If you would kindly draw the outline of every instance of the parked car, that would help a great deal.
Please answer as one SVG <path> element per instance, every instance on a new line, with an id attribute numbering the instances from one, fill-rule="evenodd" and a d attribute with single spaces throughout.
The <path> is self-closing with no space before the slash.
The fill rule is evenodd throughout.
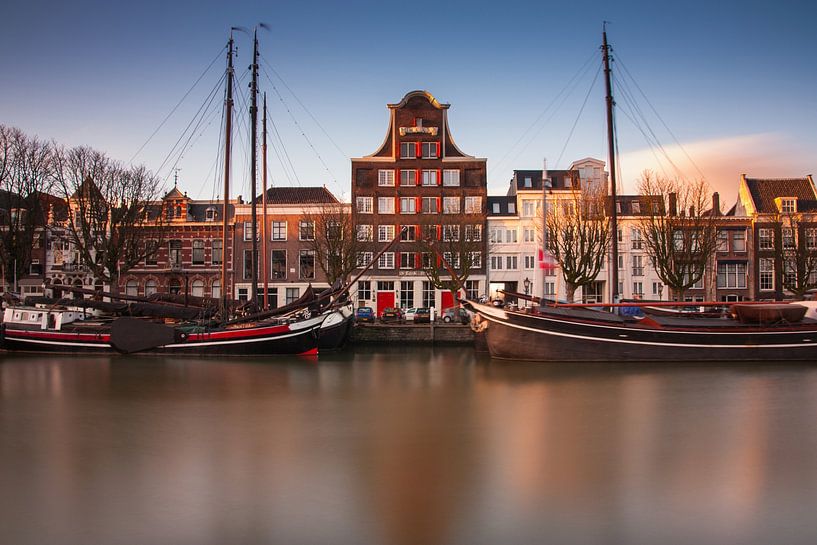
<path id="1" fill-rule="evenodd" d="M 431 314 L 432 310 L 429 308 L 422 307 L 418 308 L 410 308 L 405 310 L 404 318 L 406 322 L 410 321 L 414 323 L 429 323 L 431 320 Z"/>
<path id="2" fill-rule="evenodd" d="M 468 324 L 470 321 L 470 316 L 466 310 L 460 307 L 451 307 L 443 311 L 441 318 L 446 323 L 459 322 L 463 324 Z"/>
<path id="3" fill-rule="evenodd" d="M 364 307 L 366 306 L 357 308 L 355 315 L 355 320 L 358 322 L 365 322 L 374 323 L 375 319 L 375 315 L 374 310 L 370 307 Z"/>
<path id="4" fill-rule="evenodd" d="M 387 307 L 382 311 L 380 318 L 382 323 L 393 322 L 398 323 L 403 320 L 403 316 L 402 311 L 398 308 L 391 307 Z"/>

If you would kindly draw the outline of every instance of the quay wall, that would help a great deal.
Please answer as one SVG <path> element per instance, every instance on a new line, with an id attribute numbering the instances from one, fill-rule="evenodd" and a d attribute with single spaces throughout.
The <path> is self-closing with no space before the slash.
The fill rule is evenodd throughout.
<path id="1" fill-rule="evenodd" d="M 436 325 L 431 326 L 427 324 L 410 325 L 406 324 L 356 324 L 352 331 L 351 338 L 352 343 L 397 343 L 420 344 L 467 344 L 472 345 L 474 341 L 474 333 L 468 325 Z"/>

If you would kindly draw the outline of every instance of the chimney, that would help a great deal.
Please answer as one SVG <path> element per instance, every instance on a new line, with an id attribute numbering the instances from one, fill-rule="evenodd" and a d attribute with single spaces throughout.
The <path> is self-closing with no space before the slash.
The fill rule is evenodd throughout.
<path id="1" fill-rule="evenodd" d="M 677 196 L 674 192 L 669 194 L 668 199 L 669 197 L 669 216 L 677 216 Z"/>
<path id="2" fill-rule="evenodd" d="M 719 196 L 719 192 L 714 192 L 712 198 L 712 214 L 717 216 L 721 215 Z"/>

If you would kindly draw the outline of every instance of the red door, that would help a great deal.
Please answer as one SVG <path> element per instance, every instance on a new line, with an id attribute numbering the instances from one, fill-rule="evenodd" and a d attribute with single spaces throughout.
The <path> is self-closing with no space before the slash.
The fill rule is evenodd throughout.
<path id="1" fill-rule="evenodd" d="M 454 306 L 454 300 L 453 295 L 449 290 L 444 290 L 441 294 L 441 302 L 442 310 L 449 308 Z"/>
<path id="2" fill-rule="evenodd" d="M 378 318 L 386 307 L 394 307 L 395 299 L 395 295 L 393 291 L 383 291 L 377 293 L 377 304 L 376 313 Z"/>

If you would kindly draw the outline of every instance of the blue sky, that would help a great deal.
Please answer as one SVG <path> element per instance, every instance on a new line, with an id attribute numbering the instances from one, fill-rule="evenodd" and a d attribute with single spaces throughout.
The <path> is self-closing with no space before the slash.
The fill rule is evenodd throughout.
<path id="1" fill-rule="evenodd" d="M 601 76 L 590 86 L 600 62 L 601 21 L 608 20 L 617 77 L 628 78 L 636 102 L 663 146 L 686 177 L 704 176 L 732 202 L 740 175 L 787 177 L 813 173 L 817 160 L 817 66 L 813 24 L 817 11 L 814 2 L 567 2 L 554 5 L 538 2 L 230 2 L 140 2 L 127 5 L 99 1 L 41 2 L 34 0 L 5 7 L 0 31 L 0 122 L 66 145 L 89 145 L 128 162 L 223 48 L 231 26 L 266 22 L 272 30 L 260 34 L 265 69 L 260 88 L 267 91 L 271 114 L 298 178 L 286 175 L 276 155 L 270 152 L 270 172 L 274 185 L 325 185 L 338 195 L 349 196 L 350 158 L 370 154 L 381 142 L 388 124 L 386 103 L 399 101 L 406 92 L 423 88 L 450 105 L 449 118 L 455 140 L 464 152 L 488 159 L 489 193 L 504 193 L 513 169 L 540 168 L 546 156 L 551 168 L 566 168 L 572 160 L 592 156 L 607 160 Z M 202 128 L 178 164 L 181 188 L 200 199 L 216 194 L 219 115 Z M 221 56 L 186 101 L 134 160 L 157 170 L 224 69 Z M 631 192 L 638 174 L 647 167 L 675 174 L 665 159 L 658 162 L 641 133 L 621 111 L 617 123 L 623 185 Z M 237 70 L 244 94 L 252 40 L 238 32 Z M 246 149 L 240 146 L 235 156 L 236 194 L 248 195 Z M 583 66 L 587 66 L 558 108 L 546 109 Z M 247 142 L 245 111 L 239 111 L 239 141 Z M 159 173 L 169 180 L 171 165 L 165 163 Z M 634 108 L 617 94 L 621 109 Z M 281 102 L 266 76 L 276 83 Z"/>

